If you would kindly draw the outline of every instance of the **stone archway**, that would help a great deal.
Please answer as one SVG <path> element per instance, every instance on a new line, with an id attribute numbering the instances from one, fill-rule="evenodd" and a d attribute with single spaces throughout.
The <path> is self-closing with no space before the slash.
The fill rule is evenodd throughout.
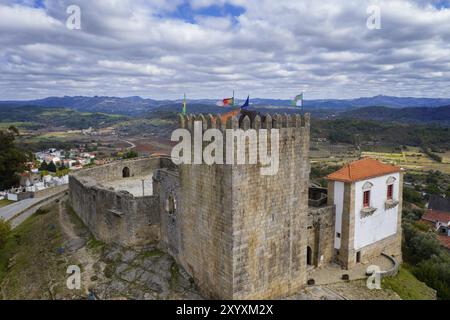
<path id="1" fill-rule="evenodd" d="M 125 178 L 129 178 L 130 176 L 130 169 L 128 167 L 124 167 L 126 168 L 123 168 L 122 173 L 122 177 Z"/>

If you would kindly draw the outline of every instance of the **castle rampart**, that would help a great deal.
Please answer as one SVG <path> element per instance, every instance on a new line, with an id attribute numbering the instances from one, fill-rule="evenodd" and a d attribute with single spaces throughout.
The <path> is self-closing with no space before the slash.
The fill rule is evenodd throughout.
<path id="1" fill-rule="evenodd" d="M 71 174 L 69 181 L 71 203 L 73 208 L 80 218 L 89 228 L 96 238 L 108 243 L 113 242 L 128 245 L 136 245 L 159 241 L 160 235 L 160 229 L 159 198 L 153 195 L 136 196 L 124 190 L 118 190 L 102 185 L 112 181 L 117 181 L 123 179 L 124 169 L 129 177 L 150 176 L 154 170 L 159 169 L 165 159 L 156 158 L 152 159 L 146 158 L 117 162 L 84 170 Z"/>

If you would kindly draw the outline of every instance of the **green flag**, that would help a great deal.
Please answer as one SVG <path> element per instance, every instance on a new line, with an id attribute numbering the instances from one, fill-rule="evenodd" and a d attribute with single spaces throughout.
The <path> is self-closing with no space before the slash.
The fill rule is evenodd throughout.
<path id="1" fill-rule="evenodd" d="M 303 107 L 303 93 L 300 93 L 302 94 L 296 96 L 293 101 L 293 105 L 299 107 Z"/>
<path id="2" fill-rule="evenodd" d="M 185 115 L 186 115 L 187 108 L 186 95 L 185 93 L 184 95 L 183 105 L 182 114 Z"/>

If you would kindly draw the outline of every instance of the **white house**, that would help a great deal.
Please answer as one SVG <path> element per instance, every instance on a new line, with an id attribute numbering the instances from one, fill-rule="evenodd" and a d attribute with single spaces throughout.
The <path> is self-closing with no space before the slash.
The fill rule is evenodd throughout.
<path id="1" fill-rule="evenodd" d="M 368 261 L 372 258 L 383 253 L 395 256 L 401 261 L 401 224 L 402 184 L 403 176 L 401 167 L 389 165 L 370 158 L 364 158 L 347 165 L 327 177 L 329 181 L 329 203 L 336 205 L 335 236 L 334 245 L 337 257 L 343 265 L 349 268 L 355 264 Z"/>

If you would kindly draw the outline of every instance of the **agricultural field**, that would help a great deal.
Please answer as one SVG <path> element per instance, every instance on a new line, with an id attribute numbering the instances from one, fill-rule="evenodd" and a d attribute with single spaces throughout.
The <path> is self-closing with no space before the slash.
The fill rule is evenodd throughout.
<path id="1" fill-rule="evenodd" d="M 432 170 L 436 170 L 440 171 L 444 173 L 450 174 L 450 162 L 447 162 L 450 156 L 450 152 L 448 152 L 447 156 L 444 156 L 444 162 L 440 163 L 432 159 L 427 155 L 420 150 L 420 148 L 414 147 L 407 147 L 403 152 L 399 153 L 366 152 L 362 152 L 360 156 L 366 156 L 374 158 L 379 160 L 385 162 L 404 167 L 406 169 L 417 172 L 420 172 Z"/>
<path id="2" fill-rule="evenodd" d="M 352 145 L 348 144 L 331 144 L 324 142 L 317 142 L 311 141 L 310 159 L 312 164 L 322 164 L 330 166 L 341 166 L 347 163 L 358 159 L 361 157 L 371 157 L 387 163 L 400 166 L 411 172 L 422 173 L 432 170 L 439 171 L 450 175 L 450 151 L 443 153 L 438 153 L 443 159 L 442 163 L 436 161 L 432 159 L 427 155 L 418 147 L 407 146 L 400 152 L 388 147 L 371 148 L 377 151 L 360 151 Z"/>

